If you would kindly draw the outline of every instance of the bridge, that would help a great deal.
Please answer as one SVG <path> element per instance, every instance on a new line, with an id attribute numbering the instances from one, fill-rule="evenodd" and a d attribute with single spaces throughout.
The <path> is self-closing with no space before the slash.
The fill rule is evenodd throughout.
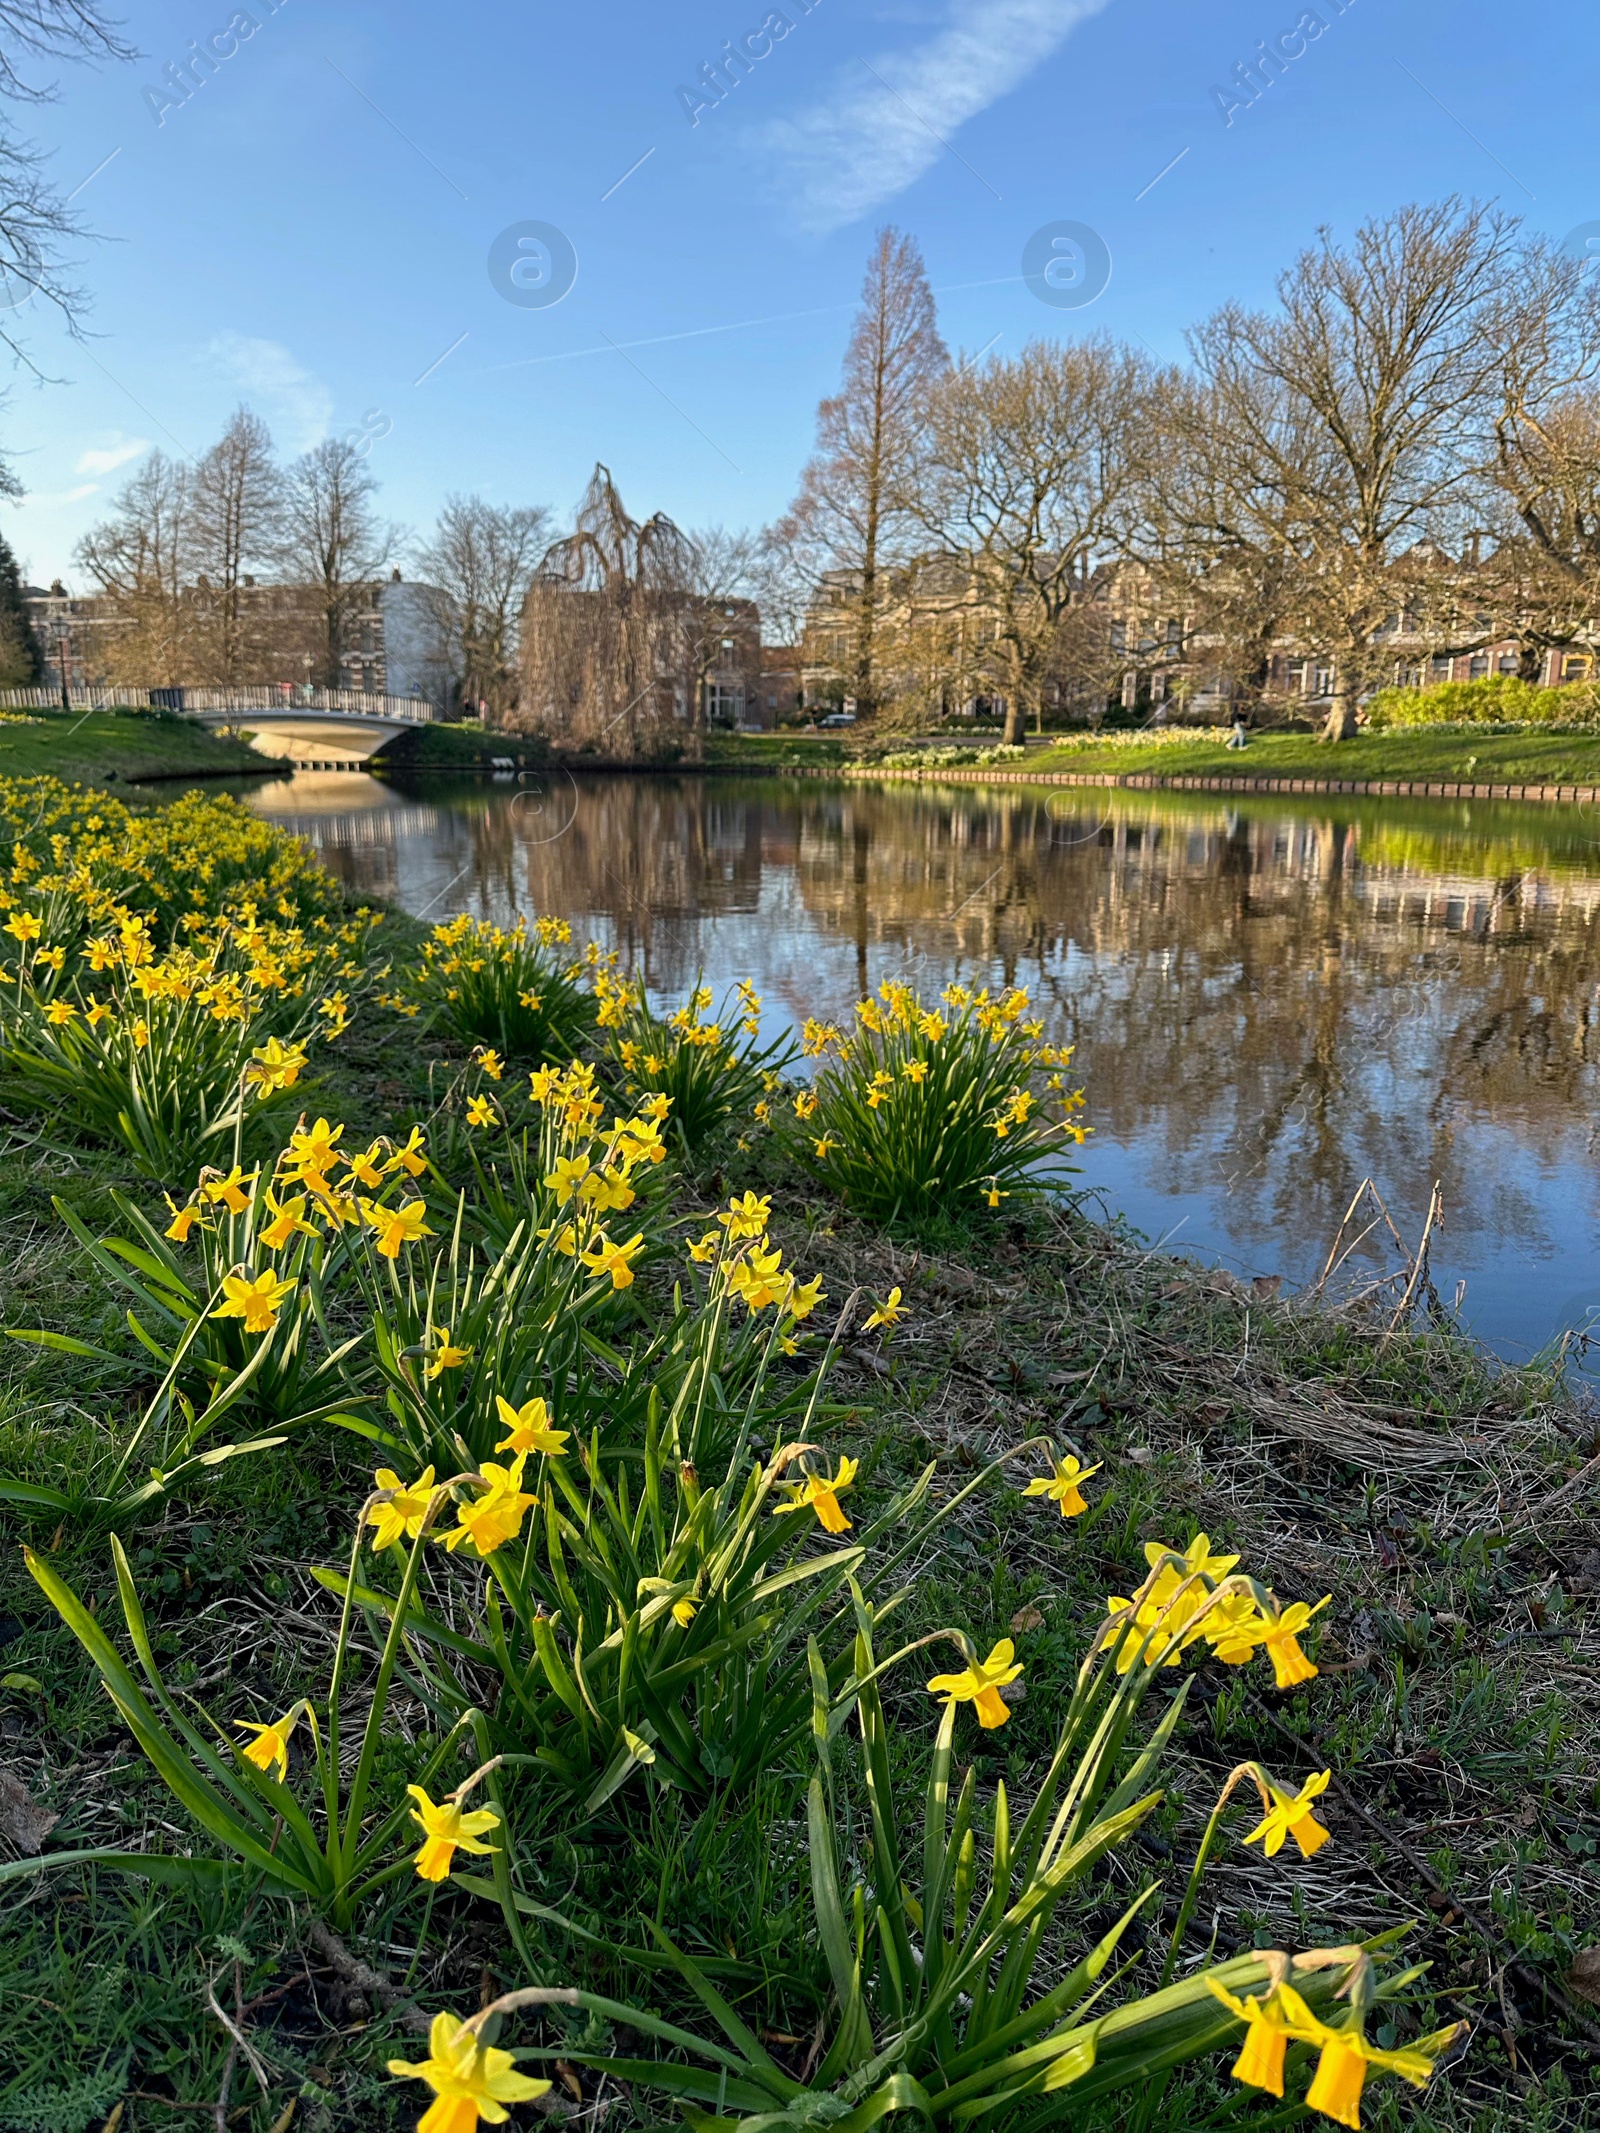
<path id="1" fill-rule="evenodd" d="M 396 735 L 440 718 L 439 708 L 428 698 L 280 683 L 237 687 L 68 688 L 35 687 L 0 690 L 0 706 L 12 708 L 91 710 L 124 707 L 172 712 L 215 730 L 229 729 L 244 733 L 263 754 L 287 759 L 302 767 L 357 769 Z"/>

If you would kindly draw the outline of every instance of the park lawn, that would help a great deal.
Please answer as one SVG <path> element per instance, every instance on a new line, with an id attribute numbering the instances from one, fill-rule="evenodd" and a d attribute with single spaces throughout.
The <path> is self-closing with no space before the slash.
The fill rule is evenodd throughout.
<path id="1" fill-rule="evenodd" d="M 789 731 L 753 734 L 714 732 L 706 735 L 705 760 L 713 766 L 736 765 L 754 772 L 797 767 L 831 768 L 845 763 L 853 751 L 850 741 L 839 732 L 810 734 Z"/>
<path id="2" fill-rule="evenodd" d="M 1453 727 L 1404 729 L 1362 735 L 1338 745 L 1321 744 L 1313 734 L 1268 734 L 1254 737 L 1242 752 L 1215 742 L 1170 740 L 1143 746 L 1121 741 L 1097 746 L 1083 743 L 1030 751 L 1024 767 L 1042 771 L 1151 773 L 1162 776 L 1307 777 L 1362 780 L 1433 780 L 1489 783 L 1600 784 L 1600 734 L 1551 733 L 1532 726 L 1501 732 L 1474 732 Z"/>
<path id="3" fill-rule="evenodd" d="M 0 778 L 49 774 L 70 781 L 100 784 L 158 779 L 263 773 L 283 766 L 245 743 L 218 734 L 177 715 L 130 708 L 70 714 L 58 711 L 35 711 L 22 720 L 0 722 Z"/>
<path id="4" fill-rule="evenodd" d="M 439 721 L 402 731 L 380 749 L 371 760 L 371 769 L 418 773 L 474 772 L 491 770 L 496 759 L 511 759 L 519 768 L 547 761 L 549 751 L 541 739 L 487 729 L 480 721 Z"/>

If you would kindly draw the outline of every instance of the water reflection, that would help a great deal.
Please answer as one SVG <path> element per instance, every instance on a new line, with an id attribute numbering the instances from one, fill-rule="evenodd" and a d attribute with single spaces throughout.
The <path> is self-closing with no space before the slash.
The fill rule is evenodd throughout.
<path id="1" fill-rule="evenodd" d="M 1600 1001 L 1600 828 L 1584 812 L 1445 803 L 1219 802 L 1204 797 L 651 778 L 560 780 L 550 789 L 399 790 L 362 777 L 302 775 L 263 789 L 250 804 L 304 833 L 343 879 L 420 913 L 554 911 L 636 961 L 660 994 L 748 973 L 789 1017 L 843 1014 L 863 987 L 908 969 L 937 986 L 952 974 L 1025 983 L 1049 1003 L 1076 1042 L 1096 1132 L 1085 1171 L 1140 1226 L 1253 1271 L 1311 1275 L 1363 1175 L 1375 1178 L 1405 1232 L 1419 1232 L 1433 1179 L 1443 1182 L 1448 1225 L 1437 1262 L 1447 1280 L 1468 1279 L 1467 1315 L 1486 1338 L 1525 1351 L 1600 1300 L 1594 1125 Z"/>

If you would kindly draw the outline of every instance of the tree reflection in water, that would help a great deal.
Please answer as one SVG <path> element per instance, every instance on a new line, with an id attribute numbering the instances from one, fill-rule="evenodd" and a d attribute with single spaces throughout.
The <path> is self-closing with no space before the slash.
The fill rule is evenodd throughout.
<path id="1" fill-rule="evenodd" d="M 1075 1042 L 1095 1128 L 1085 1175 L 1152 1230 L 1185 1216 L 1182 1243 L 1299 1279 L 1314 1271 L 1357 1184 L 1370 1174 L 1412 1237 L 1438 1177 L 1448 1213 L 1440 1266 L 1471 1278 L 1468 1315 L 1488 1338 L 1525 1350 L 1600 1296 L 1594 1132 L 1600 994 L 1600 827 L 1585 810 L 1440 803 L 1224 802 L 1217 797 L 638 776 L 515 787 L 396 789 L 366 778 L 301 776 L 263 788 L 251 804 L 303 831 L 343 879 L 431 916 L 553 911 L 638 962 L 659 994 L 749 973 L 777 1012 L 840 1016 L 865 984 L 913 967 L 925 985 L 962 977 L 1023 983 L 1052 1006 Z"/>

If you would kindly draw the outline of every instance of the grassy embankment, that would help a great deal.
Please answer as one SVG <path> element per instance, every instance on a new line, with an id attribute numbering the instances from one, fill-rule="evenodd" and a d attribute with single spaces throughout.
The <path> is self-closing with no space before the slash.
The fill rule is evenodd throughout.
<path id="1" fill-rule="evenodd" d="M 127 707 L 88 713 L 41 711 L 0 719 L 0 777 L 47 775 L 93 784 L 269 772 L 283 766 L 241 741 L 215 733 L 193 721 L 174 714 Z"/>
<path id="2" fill-rule="evenodd" d="M 946 1621 L 1017 1640 L 1027 1688 L 1005 1732 L 961 1736 L 985 1796 L 999 1777 L 1025 1797 L 1105 1594 L 1131 1590 L 1145 1540 L 1208 1533 L 1287 1597 L 1335 1596 L 1312 1642 L 1321 1677 L 1287 1696 L 1211 1660 L 1198 1664 L 1165 1807 L 1138 1844 L 1141 1874 L 1187 1861 L 1226 1771 L 1251 1756 L 1286 1774 L 1332 1765 L 1331 1846 L 1267 1865 L 1229 1834 L 1186 1951 L 1346 1940 L 1409 1916 L 1438 2021 L 1468 2014 L 1479 2026 L 1468 2058 L 1420 2104 L 1375 2086 L 1364 2123 L 1465 2133 L 1562 2133 L 1591 2125 L 1595 2023 L 1551 1998 L 1596 1932 L 1596 1549 L 1580 1470 L 1600 1444 L 1549 1370 L 1499 1371 L 1444 1325 L 1391 1326 L 1387 1306 L 1333 1311 L 1164 1256 L 1072 1204 L 891 1233 L 855 1219 L 761 1143 L 678 1177 L 673 1199 L 686 1213 L 748 1186 L 774 1194 L 773 1238 L 834 1295 L 902 1286 L 910 1312 L 892 1342 L 852 1340 L 839 1365 L 827 1441 L 864 1461 L 849 1507 L 859 1526 L 927 1459 L 946 1498 L 999 1450 L 1046 1431 L 1098 1462 L 1088 1514 L 1068 1524 L 998 1480 L 970 1499 L 919 1572 L 898 1626 L 906 1639 Z M 525 1982 L 497 1912 L 446 1885 L 433 1897 L 408 1881 L 348 1954 L 299 1911 L 235 1885 L 204 1897 L 66 1868 L 5 1889 L 0 1937 L 0 2124 L 90 2133 L 121 2103 L 118 2133 L 168 2133 L 214 2110 L 234 2065 L 231 2124 L 341 2133 L 413 2126 L 419 2099 L 383 2076 L 387 2056 L 419 2057 L 407 2016 Z M 341 1560 L 371 1466 L 355 1438 L 311 1433 L 222 1467 L 125 1532 L 159 1657 L 185 1691 L 229 1719 L 320 1693 L 336 1609 L 307 1566 Z M 804 1939 L 803 1805 L 796 1787 L 776 1780 L 755 1805 L 689 1811 L 662 1792 L 649 1819 L 559 1832 L 527 1862 L 542 1903 L 608 1942 L 647 1943 L 646 1917 L 720 1964 L 719 1983 L 795 2062 L 828 2002 L 817 1950 Z M 56 1194 L 98 1235 L 120 1225 L 110 1191 L 160 1205 L 122 1159 L 77 1137 L 71 1117 L 1 1111 L 0 1240 L 7 1325 L 54 1328 L 128 1357 L 124 1367 L 14 1346 L 0 1354 L 0 1467 L 44 1483 L 93 1466 L 138 1410 L 141 1355 L 51 1204 Z M 0 1557 L 0 1713 L 8 1771 L 59 1819 L 48 1847 L 208 1848 L 150 1771 L 11 1546 Z M 369 1004 L 302 1093 L 359 1142 L 433 1120 L 431 1071 L 461 1061 L 463 1048 Z M 105 1533 L 82 1521 L 7 1512 L 6 1523 L 120 1628 Z M 544 1922 L 529 1927 L 543 1976 L 663 2002 L 668 1987 Z M 1218 2072 L 1175 2088 L 1147 2133 L 1190 2133 L 1228 2100 Z M 409 1700 L 383 1760 L 392 1787 L 417 1765 L 428 1714 Z M 1116 1875 L 1087 1890 L 1069 1925 L 1102 1931 L 1132 1892 Z M 891 1697 L 907 1741 L 925 1739 L 929 1707 L 916 1666 Z M 1166 1943 L 1154 1929 L 1136 1956 L 1129 1990 L 1154 1985 Z M 261 2090 L 207 2000 L 214 1991 L 260 2059 Z M 389 919 L 386 952 L 409 953 L 419 929 Z"/>
<path id="3" fill-rule="evenodd" d="M 1214 741 L 1172 739 L 1142 744 L 1131 738 L 1097 743 L 1087 737 L 1030 751 L 1011 769 L 1169 776 L 1278 777 L 1371 781 L 1404 780 L 1562 785 L 1600 783 L 1600 734 L 1553 733 L 1532 726 L 1501 733 L 1454 727 L 1406 729 L 1361 735 L 1338 745 L 1322 744 L 1312 734 L 1266 734 L 1253 737 L 1245 750 L 1233 751 Z"/>

